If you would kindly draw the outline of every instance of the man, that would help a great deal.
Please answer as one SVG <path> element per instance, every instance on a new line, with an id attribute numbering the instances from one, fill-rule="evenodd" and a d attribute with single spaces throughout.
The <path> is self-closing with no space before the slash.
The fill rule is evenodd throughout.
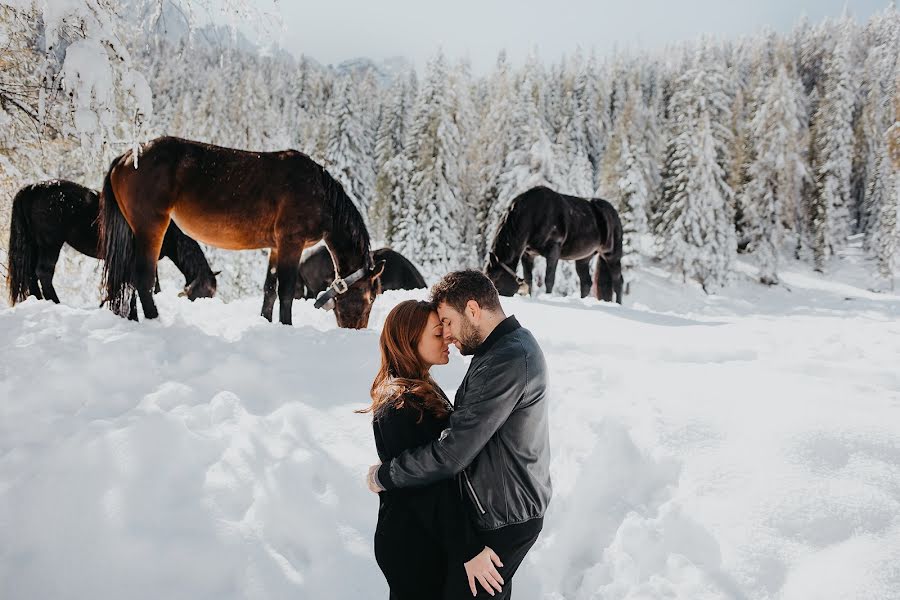
<path id="1" fill-rule="evenodd" d="M 495 598 L 511 598 L 511 579 L 539 535 L 551 494 L 548 415 L 546 400 L 547 370 L 543 354 L 531 332 L 521 327 L 514 316 L 505 316 L 495 286 L 485 275 L 472 269 L 448 274 L 431 291 L 446 337 L 465 355 L 473 355 L 465 378 L 458 388 L 448 428 L 436 442 L 404 453 L 387 463 L 369 468 L 369 488 L 376 492 L 401 487 L 421 486 L 458 475 L 462 495 L 467 498 L 470 513 L 486 548 L 456 574 L 450 572 L 445 598 L 460 598 L 467 581 L 471 595 L 476 595 L 476 580 Z"/>

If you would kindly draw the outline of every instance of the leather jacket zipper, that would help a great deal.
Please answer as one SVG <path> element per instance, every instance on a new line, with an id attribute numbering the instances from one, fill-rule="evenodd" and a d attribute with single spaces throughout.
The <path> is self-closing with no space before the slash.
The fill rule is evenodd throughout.
<path id="1" fill-rule="evenodd" d="M 474 501 L 478 509 L 482 515 L 486 513 L 470 481 L 466 471 L 464 469 L 463 473 L 466 483 Z"/>

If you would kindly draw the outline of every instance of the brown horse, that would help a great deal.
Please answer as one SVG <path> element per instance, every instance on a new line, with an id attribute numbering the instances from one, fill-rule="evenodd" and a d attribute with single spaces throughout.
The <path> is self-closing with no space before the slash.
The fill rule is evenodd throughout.
<path id="1" fill-rule="evenodd" d="M 332 285 L 337 323 L 341 327 L 366 328 L 371 307 L 378 292 L 380 272 L 371 255 L 369 235 L 360 214 L 339 183 L 305 154 L 293 150 L 259 153 L 225 148 L 171 137 L 162 137 L 145 144 L 137 157 L 131 150 L 114 160 L 106 176 L 101 202 L 101 243 L 105 251 L 104 275 L 111 309 L 122 316 L 129 314 L 137 290 L 146 319 L 159 316 L 151 294 L 157 258 L 170 219 L 195 240 L 225 249 L 271 248 L 261 315 L 271 321 L 277 286 L 281 324 L 292 324 L 291 311 L 297 280 L 299 260 L 303 250 L 323 238 L 338 268 L 340 278 Z"/>

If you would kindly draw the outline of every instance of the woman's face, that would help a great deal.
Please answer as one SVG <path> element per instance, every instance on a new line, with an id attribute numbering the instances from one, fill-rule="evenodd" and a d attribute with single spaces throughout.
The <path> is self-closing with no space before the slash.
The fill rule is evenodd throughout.
<path id="1" fill-rule="evenodd" d="M 443 328 L 436 311 L 432 311 L 418 342 L 417 351 L 420 357 L 425 364 L 429 366 L 447 364 L 449 361 L 449 347 L 443 336 Z"/>

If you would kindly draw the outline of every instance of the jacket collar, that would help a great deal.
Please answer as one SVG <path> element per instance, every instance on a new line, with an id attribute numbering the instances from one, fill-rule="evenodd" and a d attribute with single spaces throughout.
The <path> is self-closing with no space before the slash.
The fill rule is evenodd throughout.
<path id="1" fill-rule="evenodd" d="M 501 338 L 507 334 L 519 329 L 521 326 L 514 315 L 511 315 L 498 324 L 482 343 L 478 347 L 474 353 L 474 356 L 481 356 L 488 352 L 491 347 Z"/>

